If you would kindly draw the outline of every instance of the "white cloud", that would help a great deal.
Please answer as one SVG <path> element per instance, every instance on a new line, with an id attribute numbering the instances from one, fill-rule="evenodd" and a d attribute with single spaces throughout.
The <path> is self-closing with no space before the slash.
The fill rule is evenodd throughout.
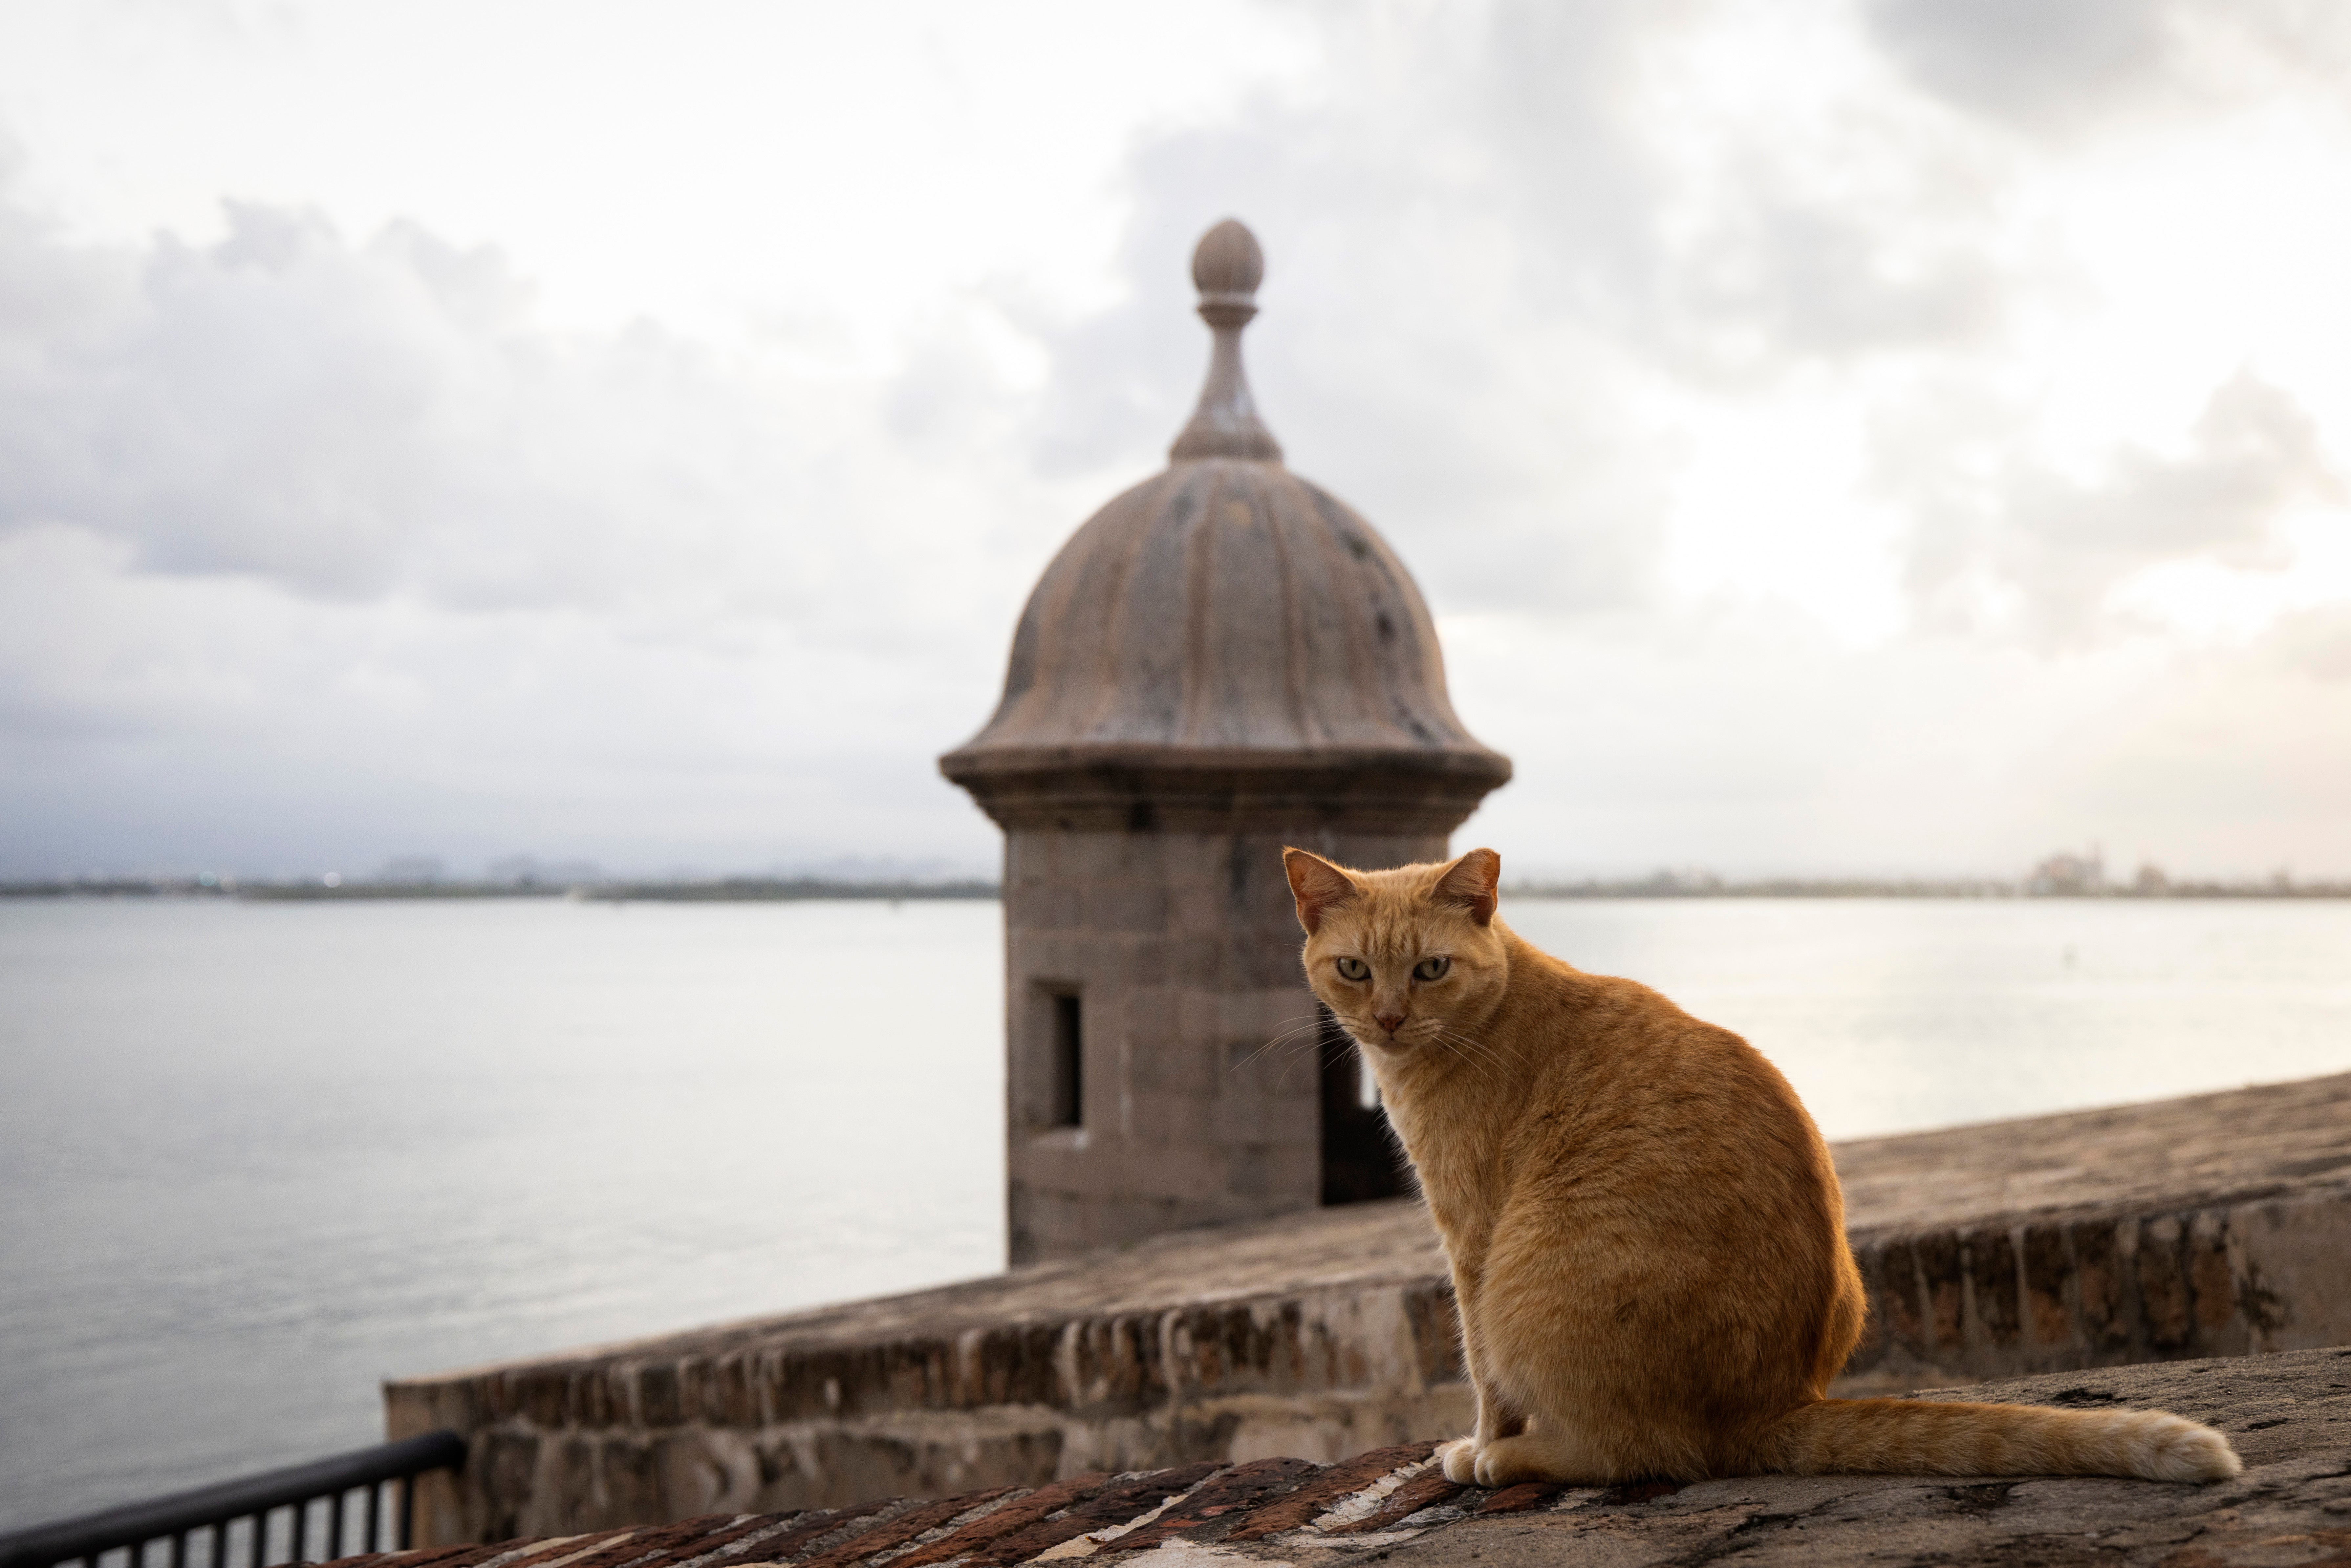
<path id="1" fill-rule="evenodd" d="M 874 133 L 795 144 L 734 62 L 825 40 L 728 10 L 630 70 L 648 15 L 619 5 L 564 37 L 537 123 L 499 139 L 514 104 L 457 70 L 416 140 L 341 12 L 217 34 L 169 86 L 143 47 L 43 32 L 87 106 L 0 66 L 0 89 L 30 105 L 24 175 L 0 208 L 0 799 L 12 870 L 228 860 L 259 869 L 428 851 L 461 864 L 522 849 L 625 867 L 872 856 L 988 862 L 993 833 L 930 767 L 987 714 L 1019 601 L 1049 554 L 1097 504 L 1159 464 L 1206 359 L 1184 266 L 1195 235 L 1229 211 L 1256 226 L 1270 257 L 1251 374 L 1294 466 L 1358 507 L 1397 544 L 1442 617 L 1463 713 L 1520 768 L 1474 829 L 1543 869 L 2011 870 L 2061 841 L 2143 841 L 2182 870 L 2351 869 L 2351 832 L 2309 802 L 2351 790 L 2351 762 L 2316 737 L 2340 696 L 2345 370 L 2310 344 L 2351 328 L 2333 281 L 2351 262 L 2351 207 L 2310 177 L 2349 156 L 2340 39 L 2296 9 L 2062 7 L 2043 38 L 2006 8 L 1499 4 L 1235 13 L 1230 48 L 1192 48 L 1176 11 L 1062 29 L 1049 60 L 970 29 L 918 6 L 839 32 L 841 112 Z M 91 61 L 177 101 L 214 83 L 348 99 L 319 123 L 351 179 L 242 131 L 193 135 L 249 198 L 181 222 L 204 166 Z M 569 135 L 605 163 L 616 251 L 600 252 L 576 167 L 528 190 L 521 148 Z M 150 145 L 171 195 L 108 183 L 101 150 Z M 643 107 L 616 131 L 594 123 L 586 84 L 628 81 Z M 143 200 L 172 223 L 141 239 L 119 219 Z M 1131 95 L 1097 85 L 1157 47 Z"/>
<path id="2" fill-rule="evenodd" d="M 1960 5 L 1928 0 L 1872 0 L 1864 7 L 1869 33 L 1925 89 L 1970 111 L 2043 136 L 2089 133 L 2118 119 L 2157 118 L 2223 107 L 2300 78 L 2335 86 L 2351 54 L 2351 25 L 2337 7 L 2293 0 L 1974 0 Z"/>
<path id="3" fill-rule="evenodd" d="M 904 579 L 872 580 L 861 548 L 905 514 L 908 478 L 856 449 L 878 444 L 875 384 L 787 382 L 645 322 L 611 334 L 554 334 L 533 325 L 528 289 L 494 252 L 458 253 L 411 224 L 351 246 L 313 214 L 235 205 L 220 240 L 199 247 L 166 236 L 135 253 L 70 251 L 16 216 L 5 266 L 69 298 L 70 309 L 32 299 L 18 315 L 0 406 L 0 528 L 47 524 L 84 528 L 131 546 L 133 569 L 173 574 L 253 574 L 300 593 L 362 602 L 397 592 L 451 608 L 592 607 L 611 610 L 685 601 L 821 620 L 848 580 L 887 593 Z M 1001 389 L 984 382 L 959 382 L 964 424 L 981 423 Z"/>
<path id="4" fill-rule="evenodd" d="M 2030 428 L 1995 415 L 1970 430 L 1970 411 L 1930 407 L 1881 429 L 1877 461 L 1881 483 L 1908 504 L 1917 521 L 1907 560 L 1908 584 L 1929 619 L 2009 624 L 2040 643 L 2059 644 L 2096 636 L 2113 626 L 2116 590 L 2152 569 L 2201 561 L 2241 571 L 2282 571 L 2294 563 L 2281 525 L 2298 507 L 2340 507 L 2351 497 L 2320 450 L 2314 423 L 2291 395 L 2245 371 L 2220 386 L 2174 453 L 2121 444 L 2089 478 L 2073 476 L 2032 453 Z"/>
<path id="5" fill-rule="evenodd" d="M 1002 642 L 1001 608 L 1041 561 L 1056 517 L 1077 505 L 989 448 L 1020 404 L 968 354 L 943 371 L 940 350 L 915 353 L 903 378 L 810 382 L 643 324 L 613 334 L 553 333 L 533 324 L 528 291 L 494 254 L 455 252 L 411 225 L 353 246 L 312 214 L 241 207 L 214 244 L 70 247 L 15 207 L 0 207 L 0 270 L 9 330 L 0 362 L 0 545 L 12 606 L 0 679 L 13 871 L 221 861 L 256 867 L 354 859 L 346 839 L 428 845 L 486 858 L 522 842 L 642 863 L 735 864 L 837 853 L 905 832 L 904 858 L 985 862 L 984 832 L 925 765 L 985 711 L 993 680 L 964 650 Z"/>

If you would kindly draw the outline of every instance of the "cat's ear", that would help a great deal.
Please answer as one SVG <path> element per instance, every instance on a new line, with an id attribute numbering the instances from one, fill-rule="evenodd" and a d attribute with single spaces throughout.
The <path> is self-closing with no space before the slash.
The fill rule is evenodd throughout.
<path id="1" fill-rule="evenodd" d="M 1432 892 L 1437 902 L 1455 904 L 1466 909 L 1478 925 L 1486 925 L 1497 912 L 1499 861 L 1498 852 L 1483 847 L 1466 852 L 1444 869 Z"/>
<path id="2" fill-rule="evenodd" d="M 1324 913 L 1353 897 L 1358 890 L 1353 878 L 1344 870 L 1308 851 L 1287 847 L 1283 856 L 1285 871 L 1295 899 L 1299 920 L 1310 936 L 1316 933 Z"/>

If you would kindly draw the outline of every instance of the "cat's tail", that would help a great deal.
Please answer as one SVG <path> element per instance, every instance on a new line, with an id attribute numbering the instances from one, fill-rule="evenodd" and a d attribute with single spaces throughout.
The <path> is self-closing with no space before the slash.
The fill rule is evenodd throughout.
<path id="1" fill-rule="evenodd" d="M 1894 1399 L 1830 1400 L 1802 1406 L 1766 1427 L 1757 1445 L 1758 1469 L 1800 1474 L 1856 1472 L 1964 1475 L 2109 1475 L 2173 1481 L 2202 1481 L 2234 1477 L 2243 1464 L 2220 1432 L 2165 1412 L 2065 1410 L 2023 1406 Z"/>

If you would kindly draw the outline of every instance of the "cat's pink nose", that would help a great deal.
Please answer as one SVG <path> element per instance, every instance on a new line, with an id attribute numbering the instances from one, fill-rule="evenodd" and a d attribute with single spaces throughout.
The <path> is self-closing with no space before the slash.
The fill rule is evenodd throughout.
<path id="1" fill-rule="evenodd" d="M 1399 1012 L 1375 1014 L 1375 1021 L 1386 1031 L 1392 1035 L 1404 1020 L 1405 1014 Z"/>

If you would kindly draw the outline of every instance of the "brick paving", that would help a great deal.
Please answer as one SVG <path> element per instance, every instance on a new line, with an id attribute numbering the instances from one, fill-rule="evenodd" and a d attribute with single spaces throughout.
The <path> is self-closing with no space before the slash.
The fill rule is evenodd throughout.
<path id="1" fill-rule="evenodd" d="M 771 1563 L 799 1568 L 1006 1568 L 1046 1555 L 1112 1557 L 1156 1548 L 1165 1542 L 1255 1541 L 1283 1532 L 1306 1531 L 1379 1488 L 1393 1487 L 1386 1504 L 1333 1528 L 1358 1534 L 1366 1521 L 1387 1527 L 1427 1509 L 1429 1502 L 1463 1500 L 1462 1513 L 1486 1500 L 1522 1507 L 1557 1494 L 1558 1488 L 1517 1488 L 1492 1493 L 1453 1487 L 1430 1467 L 1434 1443 L 1394 1447 L 1330 1467 L 1279 1457 L 1228 1466 L 1207 1464 L 1124 1475 L 1080 1477 L 1039 1489 L 998 1488 L 911 1505 L 900 1499 L 847 1509 L 757 1515 L 713 1515 L 666 1526 L 608 1531 L 538 1542 L 511 1542 L 343 1558 L 329 1568 L 741 1568 Z"/>

